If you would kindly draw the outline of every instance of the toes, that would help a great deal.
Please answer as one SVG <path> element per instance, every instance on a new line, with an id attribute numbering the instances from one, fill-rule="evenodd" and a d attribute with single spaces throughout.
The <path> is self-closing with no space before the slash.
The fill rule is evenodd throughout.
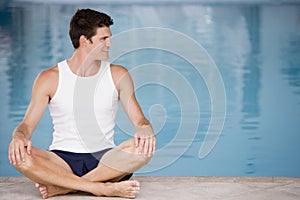
<path id="1" fill-rule="evenodd" d="M 48 198 L 48 194 L 47 187 L 38 183 L 35 183 L 35 188 L 36 186 L 39 190 L 41 194 L 43 199 L 44 199 Z"/>
<path id="2" fill-rule="evenodd" d="M 129 198 L 133 198 L 131 199 L 136 198 L 137 192 L 132 192 L 128 197 Z"/>
<path id="3" fill-rule="evenodd" d="M 47 189 L 45 188 L 40 188 L 39 190 L 41 194 L 46 194 L 47 193 Z"/>
<path id="4" fill-rule="evenodd" d="M 40 193 L 43 197 L 48 195 L 46 191 L 40 191 Z"/>
<path id="5" fill-rule="evenodd" d="M 44 190 L 40 190 L 43 200 L 44 199 L 48 198 L 48 193 L 46 189 Z"/>
<path id="6" fill-rule="evenodd" d="M 35 188 L 36 186 L 39 190 L 43 189 L 46 189 L 46 186 L 38 183 L 35 183 Z"/>
<path id="7" fill-rule="evenodd" d="M 130 181 L 132 187 L 140 187 L 140 183 L 138 181 L 134 180 L 135 181 Z"/>
<path id="8" fill-rule="evenodd" d="M 131 187 L 129 190 L 130 192 L 139 193 L 140 189 L 140 187 Z"/>
<path id="9" fill-rule="evenodd" d="M 44 199 L 47 199 L 48 197 L 48 195 L 42 195 L 43 200 Z"/>
<path id="10" fill-rule="evenodd" d="M 130 199 L 136 198 L 136 193 L 132 192 L 131 193 L 127 192 L 129 193 L 125 196 L 123 197 L 128 198 L 132 198 Z"/>
<path id="11" fill-rule="evenodd" d="M 47 192 L 47 188 L 45 187 L 39 187 L 39 191 L 42 193 L 46 193 Z"/>
<path id="12" fill-rule="evenodd" d="M 140 189 L 140 183 L 137 181 L 133 181 L 130 183 L 131 185 L 130 191 L 129 198 L 135 198 L 138 193 L 139 193 Z"/>

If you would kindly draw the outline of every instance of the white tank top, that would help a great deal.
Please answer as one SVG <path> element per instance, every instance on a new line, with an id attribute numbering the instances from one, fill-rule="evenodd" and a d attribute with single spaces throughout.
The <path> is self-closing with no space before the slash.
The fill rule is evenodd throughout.
<path id="1" fill-rule="evenodd" d="M 114 147 L 114 134 L 115 118 L 118 106 L 118 94 L 111 75 L 110 64 L 105 61 L 101 61 L 101 65 L 97 74 L 89 77 L 80 77 L 73 73 L 65 60 L 59 63 L 58 62 L 59 79 L 58 86 L 55 94 L 49 103 L 49 109 L 52 119 L 54 128 L 53 139 L 52 143 L 49 148 L 51 150 L 60 150 L 78 153 L 91 153 Z"/>

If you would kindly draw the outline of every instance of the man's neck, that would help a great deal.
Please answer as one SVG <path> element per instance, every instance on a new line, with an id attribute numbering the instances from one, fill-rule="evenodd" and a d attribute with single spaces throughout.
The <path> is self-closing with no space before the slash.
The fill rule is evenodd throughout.
<path id="1" fill-rule="evenodd" d="M 69 66 L 73 72 L 74 73 L 79 76 L 86 77 L 95 75 L 100 69 L 101 60 L 94 60 L 90 58 L 75 50 L 74 54 L 73 55 L 70 59 L 67 60 L 67 62 Z"/>

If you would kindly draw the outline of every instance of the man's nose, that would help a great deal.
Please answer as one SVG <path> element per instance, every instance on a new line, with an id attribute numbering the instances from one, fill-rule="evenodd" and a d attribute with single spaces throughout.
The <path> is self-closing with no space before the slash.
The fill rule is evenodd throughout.
<path id="1" fill-rule="evenodd" d="M 108 47 L 112 46 L 112 43 L 110 38 L 107 38 L 106 41 L 106 46 L 108 46 Z"/>

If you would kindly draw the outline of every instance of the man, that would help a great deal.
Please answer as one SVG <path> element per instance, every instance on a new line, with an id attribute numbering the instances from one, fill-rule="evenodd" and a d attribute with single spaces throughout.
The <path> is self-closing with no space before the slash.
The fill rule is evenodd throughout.
<path id="1" fill-rule="evenodd" d="M 110 64 L 105 61 L 108 57 L 108 51 L 112 44 L 110 40 L 111 35 L 110 26 L 114 23 L 108 15 L 89 9 L 77 10 L 71 21 L 69 34 L 75 49 L 72 57 L 40 73 L 36 79 L 33 86 L 31 100 L 23 120 L 14 130 L 9 148 L 9 161 L 24 175 L 35 182 L 40 191 L 43 198 L 79 191 L 89 192 L 97 196 L 116 196 L 134 199 L 140 188 L 139 182 L 128 180 L 132 173 L 147 163 L 155 151 L 156 140 L 150 123 L 144 116 L 134 94 L 133 82 L 127 70 L 122 66 Z M 54 127 L 53 140 L 49 151 L 44 150 L 33 147 L 30 138 L 48 104 Z M 125 111 L 136 130 L 134 138 L 124 142 L 115 148 L 113 141 L 114 123 L 118 100 L 120 100 Z M 86 91 L 93 91 L 92 95 Z M 92 112 L 87 111 L 92 107 Z M 91 101 L 94 105 L 89 104 Z"/>

